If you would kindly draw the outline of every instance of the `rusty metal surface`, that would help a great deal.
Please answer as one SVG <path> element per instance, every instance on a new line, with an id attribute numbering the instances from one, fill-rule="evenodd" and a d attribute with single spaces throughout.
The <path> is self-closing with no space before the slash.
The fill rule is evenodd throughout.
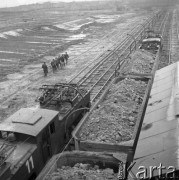
<path id="1" fill-rule="evenodd" d="M 53 118 L 58 115 L 58 111 L 49 110 L 45 109 L 33 109 L 35 110 L 28 108 L 22 108 L 7 119 L 4 122 L 0 123 L 0 131 L 4 131 L 15 132 L 29 135 L 33 136 L 37 136 L 45 126 L 50 123 Z"/>
<path id="2" fill-rule="evenodd" d="M 179 140 L 178 115 L 178 103 L 179 81 L 179 63 L 175 63 L 156 72 L 147 108 L 143 123 L 138 142 L 134 158 L 135 165 L 133 166 L 132 171 L 135 176 L 139 171 L 139 167 L 143 166 L 149 170 L 151 166 L 159 166 L 161 162 L 164 167 L 174 166 L 177 169 L 179 169 L 179 143 L 178 138 Z M 154 171 L 154 176 L 158 175 L 159 171 Z M 161 173 L 166 173 L 166 170 Z M 127 178 L 131 180 L 131 177 Z"/>

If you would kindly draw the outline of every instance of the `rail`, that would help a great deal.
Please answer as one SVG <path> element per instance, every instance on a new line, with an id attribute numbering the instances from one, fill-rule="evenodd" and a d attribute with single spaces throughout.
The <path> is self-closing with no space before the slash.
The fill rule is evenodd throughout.
<path id="1" fill-rule="evenodd" d="M 94 103 L 99 96 L 100 96 L 102 92 L 109 83 L 114 75 L 115 75 L 115 70 L 118 63 L 119 66 L 119 60 L 121 65 L 125 62 L 124 58 L 125 59 L 128 57 L 132 50 L 136 48 L 137 41 L 140 37 L 143 32 L 143 27 L 140 23 L 137 27 L 133 28 L 134 29 L 130 33 L 127 33 L 120 45 L 114 47 L 114 49 L 109 49 L 106 54 L 100 62 L 96 65 L 84 76 L 80 78 L 78 77 L 83 71 L 80 72 L 77 76 L 73 77 L 70 82 L 74 82 L 87 87 L 91 93 L 91 103 Z M 158 16 L 156 13 L 155 16 L 145 23 L 144 27 L 149 24 L 154 24 L 154 22 L 157 22 L 156 19 Z M 115 60 L 113 56 L 114 52 L 116 56 Z M 135 40 L 135 45 L 133 46 L 134 41 L 132 40 Z"/>
<path id="2" fill-rule="evenodd" d="M 169 45 L 170 43 L 169 50 L 169 64 L 174 63 L 178 61 L 178 55 L 177 55 L 179 51 L 179 36 L 178 32 L 179 34 L 178 27 L 178 12 L 176 8 L 173 12 L 170 31 Z"/>

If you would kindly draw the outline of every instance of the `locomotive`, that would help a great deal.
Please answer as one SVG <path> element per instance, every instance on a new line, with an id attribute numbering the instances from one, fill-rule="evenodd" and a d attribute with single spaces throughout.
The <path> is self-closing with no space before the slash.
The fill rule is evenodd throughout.
<path id="1" fill-rule="evenodd" d="M 34 180 L 47 162 L 53 155 L 62 151 L 64 147 L 71 137 L 70 136 L 71 132 L 76 125 L 82 117 L 84 112 L 89 109 L 90 105 L 90 93 L 83 87 L 79 87 L 75 84 L 68 84 L 61 83 L 53 85 L 44 85 L 39 89 L 42 90 L 42 95 L 38 99 L 40 104 L 40 108 L 23 108 L 18 111 L 4 121 L 0 125 L 0 180 Z"/>

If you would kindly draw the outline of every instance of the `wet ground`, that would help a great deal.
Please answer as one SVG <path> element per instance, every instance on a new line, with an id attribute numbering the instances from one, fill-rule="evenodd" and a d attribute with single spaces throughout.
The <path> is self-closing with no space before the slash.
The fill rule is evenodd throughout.
<path id="1" fill-rule="evenodd" d="M 39 94 L 38 88 L 43 84 L 51 84 L 59 82 L 67 82 L 84 67 L 95 60 L 94 57 L 98 56 L 110 47 L 116 42 L 116 36 L 117 32 L 121 35 L 131 28 L 135 25 L 137 19 L 139 23 L 146 18 L 147 12 L 137 13 L 133 11 L 120 13 L 112 12 L 88 12 L 85 14 L 79 16 L 79 12 L 72 15 L 70 13 L 64 16 L 64 14 L 59 12 L 53 13 L 49 9 L 44 16 L 43 11 L 38 11 L 30 15 L 26 14 L 26 16 L 33 18 L 24 22 L 21 21 L 25 15 L 19 14 L 18 21 L 16 16 L 12 24 L 1 24 L 0 41 L 0 99 L 1 105 L 0 107 L 1 121 L 20 108 L 39 105 L 35 100 Z M 62 70 L 60 70 L 54 74 L 51 71 L 50 67 L 48 77 L 44 79 L 41 64 L 45 61 L 49 65 L 51 60 L 60 53 L 65 52 L 66 51 L 69 53 L 70 57 L 68 65 Z M 120 38 L 119 34 L 117 37 Z"/>

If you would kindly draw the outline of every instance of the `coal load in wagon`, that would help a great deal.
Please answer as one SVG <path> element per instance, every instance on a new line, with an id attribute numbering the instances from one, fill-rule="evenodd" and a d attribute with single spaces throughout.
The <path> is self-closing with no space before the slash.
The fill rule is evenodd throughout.
<path id="1" fill-rule="evenodd" d="M 156 55 L 153 54 L 147 51 L 143 50 L 138 50 L 131 54 L 127 62 L 124 66 L 120 71 L 124 74 L 148 74 L 152 73 L 154 67 Z"/>
<path id="2" fill-rule="evenodd" d="M 73 151 L 71 152 L 65 152 L 52 157 L 52 158 L 45 167 L 42 171 L 37 178 L 37 180 L 79 180 L 83 179 L 88 180 L 107 180 L 109 179 L 114 180 L 118 180 L 119 174 L 124 173 L 125 173 L 125 169 L 123 168 L 126 163 L 126 161 L 127 155 L 123 153 L 118 155 L 93 152 L 81 151 Z"/>
<path id="3" fill-rule="evenodd" d="M 140 109 L 147 87 L 147 83 L 146 81 L 131 79 L 133 78 L 126 78 L 112 85 L 104 99 L 98 106 L 89 116 L 87 120 L 80 129 L 77 136 L 79 137 L 81 141 L 105 142 L 106 143 L 119 143 L 124 141 L 128 141 L 132 139 L 135 125 L 138 117 L 138 113 Z"/>

